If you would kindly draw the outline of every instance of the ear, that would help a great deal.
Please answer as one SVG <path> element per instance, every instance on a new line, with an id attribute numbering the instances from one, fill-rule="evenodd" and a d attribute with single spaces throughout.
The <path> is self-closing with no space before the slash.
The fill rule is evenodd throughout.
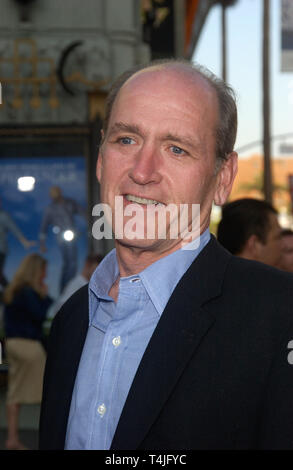
<path id="1" fill-rule="evenodd" d="M 233 183 L 237 173 L 238 167 L 238 154 L 235 152 L 231 152 L 228 156 L 226 160 L 222 163 L 221 167 L 217 175 L 217 185 L 214 197 L 215 204 L 221 206 L 225 203 L 229 196 L 232 189 Z"/>
<path id="2" fill-rule="evenodd" d="M 256 260 L 260 260 L 261 258 L 261 251 L 263 247 L 263 245 L 257 236 L 258 235 L 252 234 L 248 239 L 243 250 L 247 255 L 248 258 L 251 259 Z"/>
<path id="3" fill-rule="evenodd" d="M 102 143 L 99 150 L 97 162 L 96 171 L 96 175 L 99 182 L 100 184 L 101 180 L 102 168 L 103 161 L 103 156 L 102 147 L 103 143 Z M 105 131 L 101 130 L 101 142 L 103 142 L 104 138 L 104 132 Z"/>

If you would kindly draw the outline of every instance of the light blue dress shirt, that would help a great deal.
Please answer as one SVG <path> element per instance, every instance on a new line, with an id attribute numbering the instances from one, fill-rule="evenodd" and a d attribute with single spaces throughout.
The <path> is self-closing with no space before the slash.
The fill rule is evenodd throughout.
<path id="1" fill-rule="evenodd" d="M 98 266 L 89 283 L 89 326 L 74 387 L 67 428 L 65 449 L 88 450 L 98 449 L 109 450 L 125 402 L 136 372 L 147 345 L 170 297 L 178 282 L 196 257 L 210 239 L 210 233 L 208 229 L 201 235 L 199 245 L 196 239 L 193 243 L 196 249 L 181 249 L 155 262 L 137 275 L 120 278 L 117 303 L 107 294 L 120 273 L 116 257 L 116 250 L 112 250 Z"/>

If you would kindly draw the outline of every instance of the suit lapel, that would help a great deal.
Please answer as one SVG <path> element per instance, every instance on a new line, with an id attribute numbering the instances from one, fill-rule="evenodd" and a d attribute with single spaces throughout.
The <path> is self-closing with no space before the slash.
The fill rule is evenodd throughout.
<path id="1" fill-rule="evenodd" d="M 202 308 L 203 304 L 220 295 L 224 272 L 231 256 L 212 238 L 208 245 L 203 250 L 177 285 L 163 313 L 146 350 L 136 374 L 118 424 L 111 448 L 122 450 L 137 448 L 144 438 L 158 415 L 180 377 L 189 360 L 199 346 L 203 338 L 212 326 L 215 320 L 215 315 Z"/>
<path id="2" fill-rule="evenodd" d="M 66 319 L 63 324 L 64 331 L 61 338 L 69 338 L 59 347 L 62 352 L 59 356 L 59 362 L 56 374 L 53 379 L 58 385 L 58 400 L 56 400 L 55 412 L 57 416 L 57 421 L 59 421 L 60 441 L 61 448 L 64 448 L 67 423 L 75 380 L 83 347 L 88 329 L 88 286 L 85 286 L 70 299 L 64 307 L 64 314 L 66 311 Z"/>

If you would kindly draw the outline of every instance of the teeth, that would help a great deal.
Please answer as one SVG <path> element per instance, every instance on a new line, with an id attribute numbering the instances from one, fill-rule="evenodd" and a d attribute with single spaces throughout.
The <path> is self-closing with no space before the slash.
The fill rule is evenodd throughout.
<path id="1" fill-rule="evenodd" d="M 138 203 L 148 205 L 154 204 L 157 205 L 159 205 L 157 204 L 164 205 L 159 202 L 155 200 L 150 199 L 142 198 L 132 195 L 126 195 L 126 199 L 129 201 Z"/>

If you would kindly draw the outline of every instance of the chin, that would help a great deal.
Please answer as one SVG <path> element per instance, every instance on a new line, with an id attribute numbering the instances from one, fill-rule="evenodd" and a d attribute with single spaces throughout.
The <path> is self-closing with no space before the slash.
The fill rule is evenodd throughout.
<path id="1" fill-rule="evenodd" d="M 125 237 L 122 239 L 116 239 L 115 242 L 120 244 L 123 246 L 128 247 L 147 248 L 152 246 L 158 244 L 159 240 L 136 239 L 129 239 Z"/>
<path id="2" fill-rule="evenodd" d="M 162 253 L 166 251 L 172 250 L 177 245 L 176 240 L 172 239 L 173 240 L 159 239 L 128 239 L 124 237 L 123 239 L 119 239 L 115 240 L 116 244 L 122 247 L 137 250 L 145 251 Z"/>

